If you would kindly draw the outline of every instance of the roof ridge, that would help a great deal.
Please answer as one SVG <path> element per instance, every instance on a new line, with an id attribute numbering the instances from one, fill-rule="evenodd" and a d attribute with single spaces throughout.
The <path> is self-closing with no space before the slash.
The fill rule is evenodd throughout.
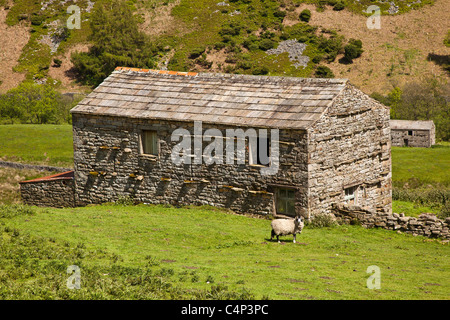
<path id="1" fill-rule="evenodd" d="M 199 74 L 196 72 L 191 72 L 171 71 L 167 70 L 147 69 L 140 68 L 124 67 L 116 67 L 114 71 L 118 72 L 127 71 L 128 71 L 128 73 L 132 72 L 141 73 L 145 73 L 164 74 L 173 75 L 192 76 L 196 76 Z"/>
<path id="2" fill-rule="evenodd" d="M 245 80 L 261 80 L 277 82 L 317 83 L 345 84 L 349 81 L 345 78 L 305 78 L 289 76 L 276 76 L 258 75 L 236 74 L 225 73 L 191 72 L 187 72 L 167 70 L 147 69 L 127 67 L 116 67 L 114 73 L 130 73 L 147 74 L 164 75 L 187 76 L 215 79 L 231 79 L 236 80 L 240 79 Z"/>

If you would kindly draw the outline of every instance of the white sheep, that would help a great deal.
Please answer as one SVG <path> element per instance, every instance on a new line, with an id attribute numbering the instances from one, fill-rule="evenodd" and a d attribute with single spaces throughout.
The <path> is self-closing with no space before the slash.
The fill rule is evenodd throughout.
<path id="1" fill-rule="evenodd" d="M 299 216 L 293 219 L 276 219 L 272 221 L 271 225 L 272 229 L 271 234 L 271 241 L 275 235 L 279 243 L 279 236 L 289 235 L 292 234 L 293 236 L 293 243 L 296 243 L 296 235 L 301 233 L 304 226 L 303 218 Z"/>

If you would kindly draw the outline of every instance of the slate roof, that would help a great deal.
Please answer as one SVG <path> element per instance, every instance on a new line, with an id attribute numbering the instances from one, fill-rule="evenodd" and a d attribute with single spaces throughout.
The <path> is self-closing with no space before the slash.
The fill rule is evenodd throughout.
<path id="1" fill-rule="evenodd" d="M 71 171 L 63 172 L 64 173 L 59 173 L 52 175 L 44 177 L 42 177 L 30 180 L 22 181 L 18 182 L 21 184 L 27 183 L 42 182 L 46 182 L 56 180 L 73 180 L 74 178 L 74 172 L 72 169 Z"/>
<path id="2" fill-rule="evenodd" d="M 332 103 L 334 98 L 345 88 L 348 79 L 328 79 L 260 76 L 164 71 L 118 67 L 111 75 L 73 109 L 71 113 L 183 121 L 199 121 L 237 126 L 242 126 L 305 129 L 317 120 Z"/>
<path id="3" fill-rule="evenodd" d="M 424 121 L 402 120 L 390 120 L 390 124 L 391 130 L 432 130 L 434 127 L 434 122 L 431 120 Z"/>

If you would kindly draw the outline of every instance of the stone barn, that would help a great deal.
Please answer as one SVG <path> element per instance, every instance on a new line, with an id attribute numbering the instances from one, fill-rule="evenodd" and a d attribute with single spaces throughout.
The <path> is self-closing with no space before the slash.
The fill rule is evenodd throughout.
<path id="1" fill-rule="evenodd" d="M 401 147 L 405 146 L 416 147 L 426 147 L 428 148 L 435 144 L 435 126 L 433 120 L 425 121 L 399 120 L 390 120 L 391 132 L 391 140 L 392 146 L 397 146 Z"/>
<path id="2" fill-rule="evenodd" d="M 72 110 L 74 146 L 74 201 L 78 206 L 112 201 L 127 197 L 146 203 L 180 205 L 209 205 L 227 208 L 239 213 L 284 215 L 288 216 L 301 215 L 307 218 L 318 213 L 329 213 L 334 203 L 347 203 L 378 212 L 391 213 L 391 171 L 389 109 L 362 92 L 344 79 L 317 79 L 162 71 L 126 68 L 119 67 L 101 84 Z"/>

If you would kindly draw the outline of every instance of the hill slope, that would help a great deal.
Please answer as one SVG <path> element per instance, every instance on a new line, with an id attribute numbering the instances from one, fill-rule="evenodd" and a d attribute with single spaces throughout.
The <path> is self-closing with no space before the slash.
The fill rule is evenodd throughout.
<path id="1" fill-rule="evenodd" d="M 450 0 L 422 1 L 393 1 L 398 7 L 383 3 L 376 3 L 382 8 L 381 30 L 368 29 L 366 23 L 368 15 L 362 11 L 373 2 L 346 0 L 344 10 L 335 10 L 325 3 L 334 4 L 336 0 L 322 1 L 280 0 L 276 1 L 236 0 L 225 1 L 213 0 L 156 0 L 150 1 L 137 0 L 128 2 L 141 23 L 141 30 L 164 48 L 159 54 L 158 68 L 198 71 L 248 73 L 314 77 L 319 65 L 329 67 L 336 77 L 347 78 L 369 94 L 375 91 L 386 93 L 393 87 L 426 75 L 430 75 L 448 79 L 449 75 L 440 65 L 449 59 L 450 49 L 442 43 L 449 28 Z M 87 51 L 91 44 L 88 40 L 90 32 L 89 21 L 93 8 L 109 1 L 103 0 L 93 2 L 85 0 L 63 2 L 46 1 L 27 6 L 25 0 L 1 0 L 0 7 L 0 36 L 7 41 L 2 46 L 0 94 L 26 79 L 55 84 L 62 91 L 90 91 L 89 87 L 82 86 L 73 82 L 76 78 L 70 56 L 75 51 Z M 298 55 L 304 56 L 305 67 L 293 66 L 296 57 L 288 58 L 288 53 L 267 55 L 267 50 L 288 39 L 303 40 L 307 46 L 297 51 Z M 54 34 L 63 30 L 65 20 L 70 16 L 64 11 L 72 2 L 80 6 L 82 21 L 80 30 L 73 29 L 64 37 L 55 42 Z M 361 39 L 363 46 L 363 54 L 351 63 L 343 61 L 343 47 L 350 38 Z M 335 59 L 324 59 L 320 38 L 342 39 L 342 45 Z M 309 23 L 300 22 L 299 13 L 305 9 L 312 11 Z M 52 62 L 55 58 L 62 61 L 59 67 Z M 200 54 L 192 58 L 194 50 L 201 50 Z M 263 39 L 270 46 L 262 49 Z"/>

